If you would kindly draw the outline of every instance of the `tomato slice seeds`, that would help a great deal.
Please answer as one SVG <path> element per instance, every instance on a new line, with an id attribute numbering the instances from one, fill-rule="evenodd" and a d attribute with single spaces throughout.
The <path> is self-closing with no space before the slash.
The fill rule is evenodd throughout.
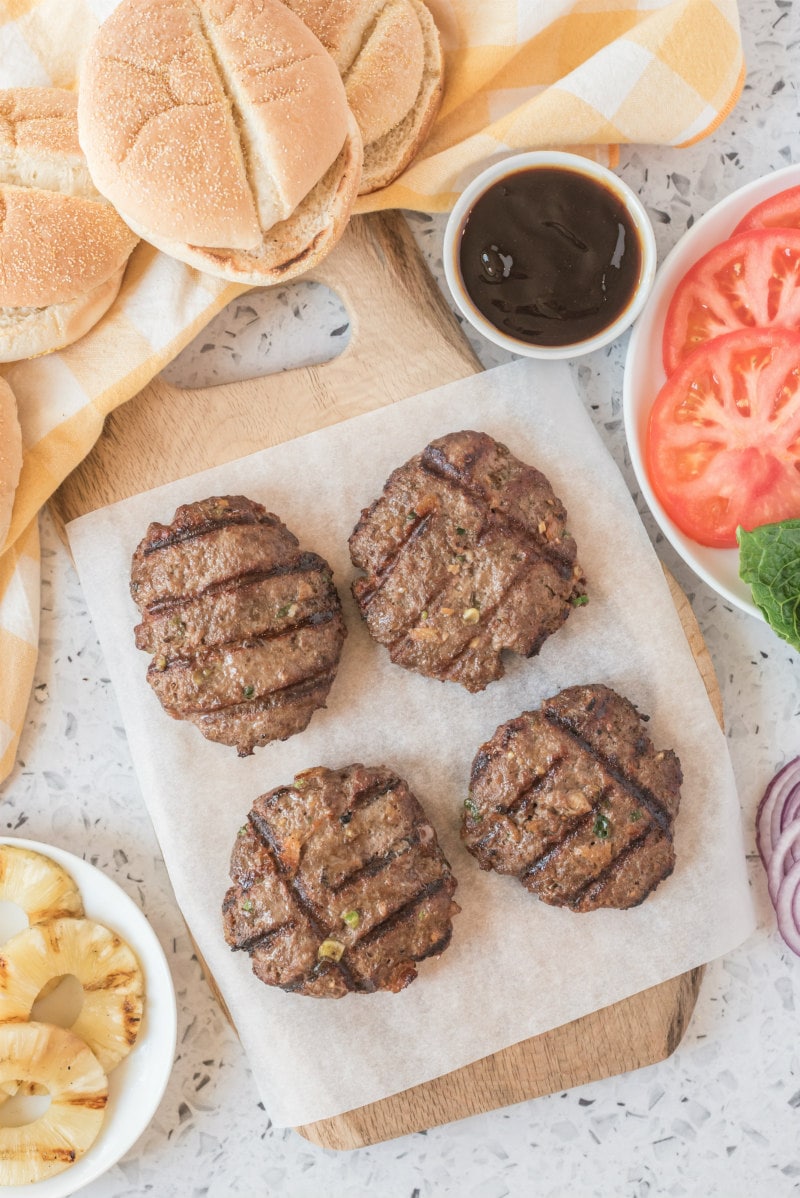
<path id="1" fill-rule="evenodd" d="M 663 336 L 663 362 L 668 376 L 702 343 L 740 328 L 764 328 L 774 326 L 800 330 L 800 229 L 769 228 L 737 234 L 716 246 L 691 267 L 676 288 L 666 315 Z"/>
<path id="2" fill-rule="evenodd" d="M 704 343 L 669 377 L 656 398 L 649 420 L 646 448 L 647 469 L 654 491 L 669 517 L 687 535 L 705 546 L 735 549 L 737 524 L 749 529 L 800 515 L 800 332 L 777 328 L 738 330 Z"/>

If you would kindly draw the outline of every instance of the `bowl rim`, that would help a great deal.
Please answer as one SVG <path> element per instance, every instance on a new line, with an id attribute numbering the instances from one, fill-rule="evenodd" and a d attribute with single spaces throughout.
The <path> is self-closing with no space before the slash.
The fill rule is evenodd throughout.
<path id="1" fill-rule="evenodd" d="M 136 955 L 146 980 L 144 1018 L 133 1050 L 109 1073 L 109 1101 L 98 1137 L 82 1157 L 66 1169 L 36 1182 L 2 1187 L 3 1198 L 20 1198 L 32 1192 L 38 1198 L 66 1198 L 106 1174 L 132 1149 L 154 1119 L 172 1074 L 177 1043 L 177 1000 L 167 956 L 157 934 L 144 910 L 108 872 L 56 844 L 10 835 L 2 835 L 0 844 L 34 851 L 62 866 L 74 879 L 82 898 L 87 917 L 108 927 L 123 938 Z"/>
<path id="2" fill-rule="evenodd" d="M 477 332 L 501 348 L 521 356 L 545 359 L 567 359 L 583 355 L 608 345 L 628 329 L 644 308 L 655 278 L 657 262 L 657 248 L 653 227 L 643 203 L 629 185 L 616 173 L 590 158 L 564 151 L 538 150 L 506 156 L 481 171 L 463 190 L 453 206 L 445 228 L 443 246 L 443 269 L 451 295 L 461 313 Z M 479 198 L 500 179 L 526 169 L 545 166 L 559 167 L 599 181 L 609 188 L 623 203 L 639 233 L 642 255 L 639 279 L 628 304 L 616 320 L 592 337 L 568 345 L 542 346 L 520 340 L 502 332 L 481 314 L 470 298 L 457 265 L 457 244 L 471 210 Z"/>
<path id="3" fill-rule="evenodd" d="M 660 531 L 686 565 L 723 600 L 764 622 L 763 614 L 752 599 L 750 589 L 738 576 L 738 549 L 713 549 L 703 546 L 682 533 L 666 513 L 651 486 L 644 460 L 644 432 L 652 403 L 666 378 L 661 357 L 661 337 L 666 307 L 681 276 L 711 248 L 731 235 L 735 226 L 753 206 L 790 187 L 800 185 L 800 162 L 765 173 L 734 189 L 711 206 L 676 242 L 659 268 L 650 302 L 633 332 L 627 349 L 622 384 L 622 414 L 631 466 L 640 492 Z"/>

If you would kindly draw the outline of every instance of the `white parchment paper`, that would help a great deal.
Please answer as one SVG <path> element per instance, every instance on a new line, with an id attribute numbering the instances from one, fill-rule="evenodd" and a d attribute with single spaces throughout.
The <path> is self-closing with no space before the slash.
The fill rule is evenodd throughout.
<path id="1" fill-rule="evenodd" d="M 68 526 L 70 544 L 114 684 L 143 792 L 182 912 L 233 1016 L 267 1111 L 276 1125 L 295 1125 L 325 1118 L 398 1092 L 667 979 L 733 949 L 754 927 L 742 846 L 739 805 L 724 737 L 717 726 L 658 563 L 623 480 L 584 410 L 564 364 L 518 361 L 94 512 Z M 506 676 L 477 696 L 391 665 L 386 651 L 371 640 L 353 606 L 347 539 L 362 509 L 377 496 L 391 470 L 440 435 L 466 427 L 486 431 L 547 475 L 566 506 L 591 597 L 531 660 L 509 659 Z M 335 1002 L 287 994 L 256 981 L 245 953 L 231 954 L 222 937 L 220 907 L 227 886 L 230 849 L 254 798 L 312 765 L 341 766 L 354 762 L 387 763 L 408 780 L 435 825 L 459 883 L 453 941 L 439 960 L 421 963 L 419 978 L 401 994 L 351 995 Z M 261 502 L 283 519 L 306 547 L 331 562 L 350 631 L 326 710 L 316 713 L 305 732 L 244 759 L 165 714 L 144 679 L 149 658 L 134 647 L 133 628 L 139 617 L 128 590 L 131 554 L 152 520 L 170 521 L 179 503 L 238 492 Z M 473 755 L 498 725 L 569 685 L 595 682 L 609 683 L 651 717 L 648 731 L 657 748 L 674 747 L 686 775 L 676 830 L 677 866 L 673 874 L 637 909 L 578 914 L 545 906 L 510 878 L 482 872 L 460 844 L 459 825 Z"/>

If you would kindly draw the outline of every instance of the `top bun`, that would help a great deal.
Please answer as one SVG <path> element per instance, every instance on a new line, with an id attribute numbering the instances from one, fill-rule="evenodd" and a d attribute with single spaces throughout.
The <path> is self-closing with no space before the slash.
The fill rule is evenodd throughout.
<path id="1" fill-rule="evenodd" d="M 246 282 L 273 282 L 307 267 L 323 241 L 328 249 L 334 224 L 338 235 L 357 191 L 362 150 L 336 66 L 314 35 L 277 0 L 123 0 L 94 36 L 83 61 L 79 95 L 79 135 L 95 184 L 142 236 L 166 252 L 217 274 Z M 302 207 L 325 179 L 324 196 L 316 194 L 310 215 Z M 299 220 L 302 226 L 302 247 L 286 224 Z"/>
<path id="2" fill-rule="evenodd" d="M 12 88 L 0 93 L 0 309 L 39 307 L 68 303 L 102 286 L 123 267 L 137 239 L 93 185 L 78 144 L 75 95 L 62 89 Z"/>
<path id="3" fill-rule="evenodd" d="M 364 143 L 364 161 L 360 194 L 367 194 L 390 183 L 413 159 L 427 136 L 442 100 L 443 60 L 437 27 L 423 0 L 283 0 L 317 36 L 333 58 L 344 80 L 347 99 L 358 123 Z"/>

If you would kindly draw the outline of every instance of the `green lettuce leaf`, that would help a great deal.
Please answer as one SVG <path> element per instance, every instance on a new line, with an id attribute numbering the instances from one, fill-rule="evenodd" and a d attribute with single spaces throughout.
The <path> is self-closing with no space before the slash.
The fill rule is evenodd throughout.
<path id="1" fill-rule="evenodd" d="M 739 573 L 742 580 L 751 587 L 753 599 L 772 629 L 796 649 L 800 650 L 800 519 L 790 519 L 762 526 L 748 532 L 739 526 L 736 533 L 740 551 Z"/>

